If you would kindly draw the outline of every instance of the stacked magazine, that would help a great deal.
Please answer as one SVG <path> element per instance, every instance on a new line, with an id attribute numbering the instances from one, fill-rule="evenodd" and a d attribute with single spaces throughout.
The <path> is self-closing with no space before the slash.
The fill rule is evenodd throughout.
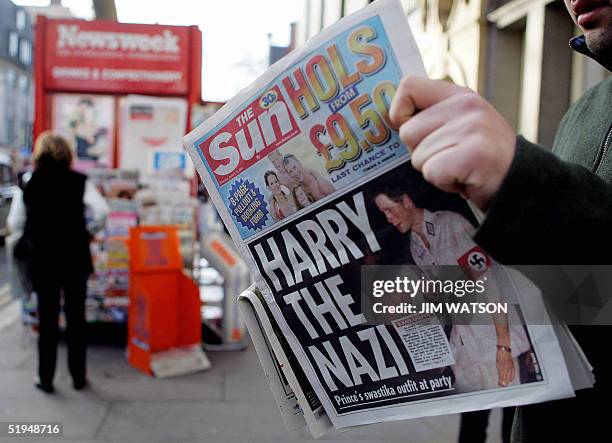
<path id="1" fill-rule="evenodd" d="M 274 65 L 256 81 L 183 139 L 185 146 L 232 237 L 251 270 L 255 284 L 239 296 L 239 306 L 286 427 L 291 431 L 307 425 L 315 439 L 331 430 L 381 422 L 548 401 L 573 396 L 576 390 L 593 386 L 592 370 L 566 326 L 548 316 L 539 290 L 519 272 L 499 265 L 472 240 L 479 218 L 464 199 L 434 190 L 410 164 L 410 153 L 388 120 L 389 106 L 402 76 L 426 74 L 399 0 L 379 0 L 330 27 Z M 429 281 L 440 284 L 429 299 L 446 291 L 439 276 L 439 266 L 457 267 L 466 276 L 461 286 L 451 280 L 454 293 L 444 295 L 461 301 L 466 288 L 488 287 L 484 303 L 463 303 L 483 310 L 473 317 L 428 308 L 418 313 L 404 307 L 416 299 L 400 292 L 400 280 L 410 277 L 423 290 Z M 385 307 L 394 308 L 395 316 L 371 316 Z M 381 272 L 387 276 L 385 285 L 375 284 Z"/>

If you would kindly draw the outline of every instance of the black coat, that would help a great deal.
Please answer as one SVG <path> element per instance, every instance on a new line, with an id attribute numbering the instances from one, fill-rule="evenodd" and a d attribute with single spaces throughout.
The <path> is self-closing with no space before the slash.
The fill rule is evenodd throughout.
<path id="1" fill-rule="evenodd" d="M 84 198 L 86 176 L 66 168 L 42 167 L 34 172 L 24 191 L 24 201 L 26 208 L 26 221 L 23 235 L 29 240 L 31 254 L 29 262 L 33 279 L 53 277 L 77 277 L 89 274 L 93 270 L 89 246 L 90 236 L 86 228 Z"/>

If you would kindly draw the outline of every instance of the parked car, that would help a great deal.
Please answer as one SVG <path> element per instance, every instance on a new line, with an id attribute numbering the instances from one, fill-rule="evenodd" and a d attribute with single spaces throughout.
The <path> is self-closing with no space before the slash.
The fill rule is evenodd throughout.
<path id="1" fill-rule="evenodd" d="M 13 196 L 17 187 L 17 178 L 13 168 L 11 160 L 8 155 L 0 153 L 0 238 L 4 238 L 8 233 L 6 221 L 8 216 Z"/>

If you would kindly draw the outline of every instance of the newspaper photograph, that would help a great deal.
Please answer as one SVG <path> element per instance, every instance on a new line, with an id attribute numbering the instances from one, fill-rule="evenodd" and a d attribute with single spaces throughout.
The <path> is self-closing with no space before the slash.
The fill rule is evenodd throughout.
<path id="1" fill-rule="evenodd" d="M 545 310 L 538 289 L 518 273 L 500 266 L 471 239 L 479 223 L 465 200 L 432 188 L 410 164 L 410 153 L 388 120 L 389 106 L 401 78 L 406 75 L 426 76 L 420 56 L 398 0 L 380 0 L 339 21 L 272 66 L 265 74 L 182 140 L 232 237 L 249 266 L 269 312 L 313 389 L 335 428 L 537 402 L 573 396 L 575 392 L 553 324 L 532 324 L 530 316 Z M 443 313 L 423 303 L 419 313 L 393 301 L 405 295 L 395 268 L 417 272 L 411 282 L 420 285 L 418 292 L 424 294 L 429 280 L 440 283 L 427 296 L 459 299 L 468 287 L 476 291 L 486 281 L 486 303 L 475 303 L 479 315 L 465 319 L 451 309 Z M 462 287 L 452 281 L 448 292 L 439 274 L 438 266 L 453 266 L 463 273 Z M 383 298 L 385 309 L 394 316 L 373 322 L 370 310 L 380 309 Z M 382 287 L 376 284 L 378 266 L 392 272 Z M 502 305 L 506 308 L 489 311 L 491 305 Z M 586 371 L 584 364 L 574 363 L 580 372 Z"/>

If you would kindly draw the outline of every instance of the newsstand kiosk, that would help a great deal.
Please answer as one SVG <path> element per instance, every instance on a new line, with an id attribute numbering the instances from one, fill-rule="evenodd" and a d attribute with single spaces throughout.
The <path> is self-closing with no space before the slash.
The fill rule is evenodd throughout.
<path id="1" fill-rule="evenodd" d="M 187 205 L 145 206 L 135 195 L 142 183 L 142 176 L 157 178 L 163 191 L 185 193 L 184 201 L 193 196 L 193 168 L 182 146 L 181 137 L 191 130 L 191 124 L 219 106 L 201 108 L 202 35 L 197 26 L 178 26 L 127 24 L 101 20 L 94 21 L 54 19 L 39 16 L 36 23 L 35 48 L 35 105 L 34 138 L 46 130 L 53 130 L 71 141 L 76 151 L 77 169 L 88 174 L 93 183 L 95 177 L 113 177 L 110 192 L 105 195 L 111 209 L 102 239 L 94 240 L 94 274 L 88 283 L 87 318 L 90 323 L 124 323 L 135 302 L 145 306 L 140 294 L 151 293 L 147 288 L 134 292 L 129 288 L 130 280 L 149 281 L 154 277 L 131 266 L 126 242 L 129 230 L 137 224 L 173 224 L 178 226 L 182 252 L 187 240 L 196 242 L 185 228 L 195 225 Z M 242 260 L 226 239 L 211 238 L 203 242 L 204 253 L 225 278 L 223 315 L 217 329 L 214 344 L 230 345 L 222 349 L 239 349 L 244 336 L 244 327 L 236 313 L 235 298 L 249 283 L 249 274 Z M 150 361 L 133 348 L 132 357 L 144 371 L 152 371 Z M 174 188 L 165 174 L 178 171 L 185 180 Z M 35 321 L 35 302 L 30 302 L 23 310 Z M 164 320 L 154 313 L 155 321 L 175 321 L 171 310 L 161 310 L 169 317 Z M 137 213 L 132 206 L 137 200 L 145 210 Z M 147 314 L 134 317 L 141 320 L 152 317 Z M 156 183 L 152 180 L 146 183 L 151 190 Z M 184 253 L 183 266 L 191 261 Z"/>
<path id="2" fill-rule="evenodd" d="M 174 184 L 187 201 L 193 184 L 193 171 L 181 143 L 181 136 L 191 129 L 191 112 L 201 101 L 201 31 L 195 26 L 177 26 L 126 24 L 103 20 L 90 21 L 66 19 L 53 19 L 38 15 L 35 30 L 35 105 L 34 138 L 47 129 L 59 133 L 71 142 L 76 152 L 75 167 L 86 174 L 106 199 L 111 210 L 104 228 L 92 243 L 94 273 L 88 283 L 88 297 L 86 301 L 86 316 L 89 323 L 126 323 L 128 309 L 129 257 L 125 241 L 131 227 L 144 220 L 146 224 L 162 224 L 142 214 L 134 196 L 143 183 L 142 178 L 150 179 L 148 185 L 155 184 L 154 179 L 163 180 L 164 190 Z M 24 314 L 29 314 L 32 322 L 36 321 L 36 301 L 24 306 Z M 195 221 L 184 218 L 183 225 L 192 227 Z M 175 218 L 160 214 L 174 223 Z"/>

